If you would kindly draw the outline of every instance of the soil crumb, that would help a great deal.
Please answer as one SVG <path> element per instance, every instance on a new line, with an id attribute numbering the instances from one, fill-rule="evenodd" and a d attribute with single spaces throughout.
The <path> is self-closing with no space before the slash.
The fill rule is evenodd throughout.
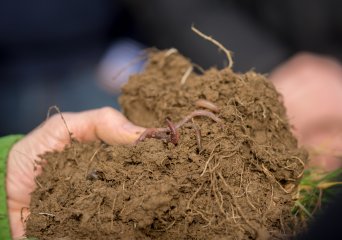
<path id="1" fill-rule="evenodd" d="M 175 51 L 159 51 L 151 53 L 145 71 L 132 77 L 124 87 L 120 101 L 124 114 L 136 124 L 151 128 L 166 128 L 168 122 L 178 123 L 192 112 L 200 110 L 211 111 L 218 120 L 200 114 L 193 117 L 185 124 L 179 127 L 179 139 L 176 144 L 172 143 L 173 135 L 170 131 L 161 139 L 147 138 L 133 146 L 110 146 L 103 143 L 79 143 L 74 141 L 61 152 L 47 153 L 41 157 L 44 161 L 42 174 L 37 178 L 40 186 L 33 192 L 26 232 L 28 236 L 43 239 L 264 239 L 284 239 L 293 235 L 295 220 L 291 213 L 297 186 L 302 175 L 307 156 L 306 152 L 297 146 L 297 141 L 291 133 L 281 98 L 271 83 L 264 76 L 251 71 L 244 74 L 235 73 L 229 68 L 219 70 L 215 68 L 199 73 L 190 61 Z M 207 105 L 213 104 L 216 109 Z"/>

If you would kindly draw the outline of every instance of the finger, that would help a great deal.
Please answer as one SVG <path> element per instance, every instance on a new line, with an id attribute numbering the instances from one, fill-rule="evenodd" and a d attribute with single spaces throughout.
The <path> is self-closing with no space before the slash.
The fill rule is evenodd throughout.
<path id="1" fill-rule="evenodd" d="M 28 213 L 25 212 L 22 217 L 21 210 L 16 210 L 11 213 L 11 218 L 9 219 L 11 228 L 11 234 L 13 239 L 23 239 L 23 236 L 25 236 L 25 226 L 23 222 L 26 218 L 27 220 Z M 21 220 L 22 218 L 23 220 L 23 221 Z"/>
<path id="2" fill-rule="evenodd" d="M 95 125 L 95 133 L 98 138 L 109 144 L 124 144 L 133 143 L 141 135 L 145 128 L 137 126 L 132 123 L 118 111 L 110 107 L 106 107 L 92 112 L 94 120 L 93 122 Z"/>
<path id="3" fill-rule="evenodd" d="M 128 144 L 134 142 L 141 134 L 146 129 L 136 126 L 126 119 L 121 113 L 114 109 L 109 107 L 77 113 L 61 113 L 65 121 L 61 118 L 61 115 L 57 114 L 52 117 L 42 125 L 37 128 L 20 141 L 13 146 L 9 156 L 13 161 L 8 162 L 8 168 L 15 169 L 16 172 L 21 172 L 22 176 L 19 180 L 13 179 L 13 182 L 20 181 L 26 186 L 30 186 L 30 188 L 34 188 L 35 184 L 30 177 L 35 176 L 39 174 L 42 166 L 35 164 L 36 157 L 48 151 L 61 150 L 71 141 L 70 132 L 72 137 L 82 142 L 101 140 L 109 144 Z M 20 192 L 22 189 L 16 189 Z"/>
<path id="4" fill-rule="evenodd" d="M 287 109 L 287 114 L 292 125 L 294 125 L 299 132 L 295 132 L 297 135 L 307 128 L 311 128 L 319 122 L 323 122 L 329 119 L 342 119 L 342 113 L 340 107 L 342 100 L 342 66 L 335 60 L 325 57 L 307 54 L 301 54 L 288 61 L 273 72 L 270 77 L 276 88 L 284 97 L 284 103 Z"/>
<path id="5" fill-rule="evenodd" d="M 56 115 L 51 118 L 44 126 L 47 135 L 51 135 L 59 142 L 66 143 L 70 141 L 69 131 L 73 137 L 80 141 L 90 141 L 101 140 L 109 144 L 127 144 L 135 141 L 145 129 L 141 127 L 137 126 L 132 123 L 118 111 L 110 107 L 105 107 L 103 108 L 77 113 L 62 113 L 62 114 L 66 122 L 62 121 L 61 116 Z"/>

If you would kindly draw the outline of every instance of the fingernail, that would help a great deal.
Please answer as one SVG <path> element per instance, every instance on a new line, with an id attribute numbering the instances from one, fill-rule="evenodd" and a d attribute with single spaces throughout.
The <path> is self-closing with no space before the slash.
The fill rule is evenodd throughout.
<path id="1" fill-rule="evenodd" d="M 123 129 L 132 134 L 140 135 L 145 129 L 142 127 L 137 126 L 133 124 L 130 122 L 127 123 L 122 126 Z"/>

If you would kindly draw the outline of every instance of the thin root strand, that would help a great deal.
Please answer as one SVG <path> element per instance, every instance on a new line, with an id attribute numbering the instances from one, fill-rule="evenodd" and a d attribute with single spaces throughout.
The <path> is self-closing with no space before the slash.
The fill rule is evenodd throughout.
<path id="1" fill-rule="evenodd" d="M 228 61 L 228 68 L 232 69 L 233 65 L 233 61 L 232 59 L 231 52 L 228 50 L 220 43 L 216 40 L 212 38 L 213 37 L 207 35 L 203 33 L 192 25 L 191 27 L 192 31 L 193 31 L 200 36 L 206 40 L 217 46 L 217 47 L 225 53 Z"/>

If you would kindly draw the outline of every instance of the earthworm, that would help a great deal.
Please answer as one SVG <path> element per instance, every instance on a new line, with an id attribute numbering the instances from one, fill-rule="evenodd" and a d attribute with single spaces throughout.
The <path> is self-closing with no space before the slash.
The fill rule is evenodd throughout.
<path id="1" fill-rule="evenodd" d="M 179 134 L 174 123 L 172 123 L 170 118 L 166 118 L 166 122 L 170 130 L 170 138 L 171 144 L 172 142 L 175 146 L 178 143 L 179 139 Z"/>
<path id="2" fill-rule="evenodd" d="M 165 133 L 170 131 L 170 129 L 168 128 L 147 128 L 140 136 L 135 142 L 135 144 L 142 141 L 147 138 L 165 139 L 167 139 L 167 135 Z"/>
<path id="3" fill-rule="evenodd" d="M 209 111 L 203 110 L 196 110 L 191 113 L 183 118 L 181 121 L 176 124 L 172 123 L 168 117 L 166 120 L 168 127 L 166 128 L 147 128 L 140 136 L 135 142 L 135 144 L 136 144 L 142 141 L 147 138 L 154 138 L 164 140 L 171 142 L 176 145 L 178 142 L 179 138 L 179 134 L 177 130 L 194 117 L 203 116 L 210 118 L 221 125 L 222 128 L 222 123 L 220 118 L 219 118 L 213 113 Z M 200 141 L 200 131 L 198 135 L 198 132 L 195 127 L 196 134 L 197 138 L 197 140 L 200 147 L 201 142 Z M 168 137 L 167 133 L 170 133 L 170 137 Z"/>
<path id="4" fill-rule="evenodd" d="M 207 109 L 217 113 L 218 111 L 219 113 L 219 108 L 213 103 L 210 101 L 204 99 L 200 99 L 196 101 L 195 104 L 198 107 L 206 108 Z"/>
<path id="5" fill-rule="evenodd" d="M 185 117 L 179 122 L 176 124 L 176 128 L 179 128 L 187 122 L 193 118 L 199 116 L 205 116 L 210 118 L 216 122 L 220 124 L 221 124 L 221 119 L 219 118 L 213 113 L 209 111 L 203 110 L 198 110 L 194 111 Z"/>

